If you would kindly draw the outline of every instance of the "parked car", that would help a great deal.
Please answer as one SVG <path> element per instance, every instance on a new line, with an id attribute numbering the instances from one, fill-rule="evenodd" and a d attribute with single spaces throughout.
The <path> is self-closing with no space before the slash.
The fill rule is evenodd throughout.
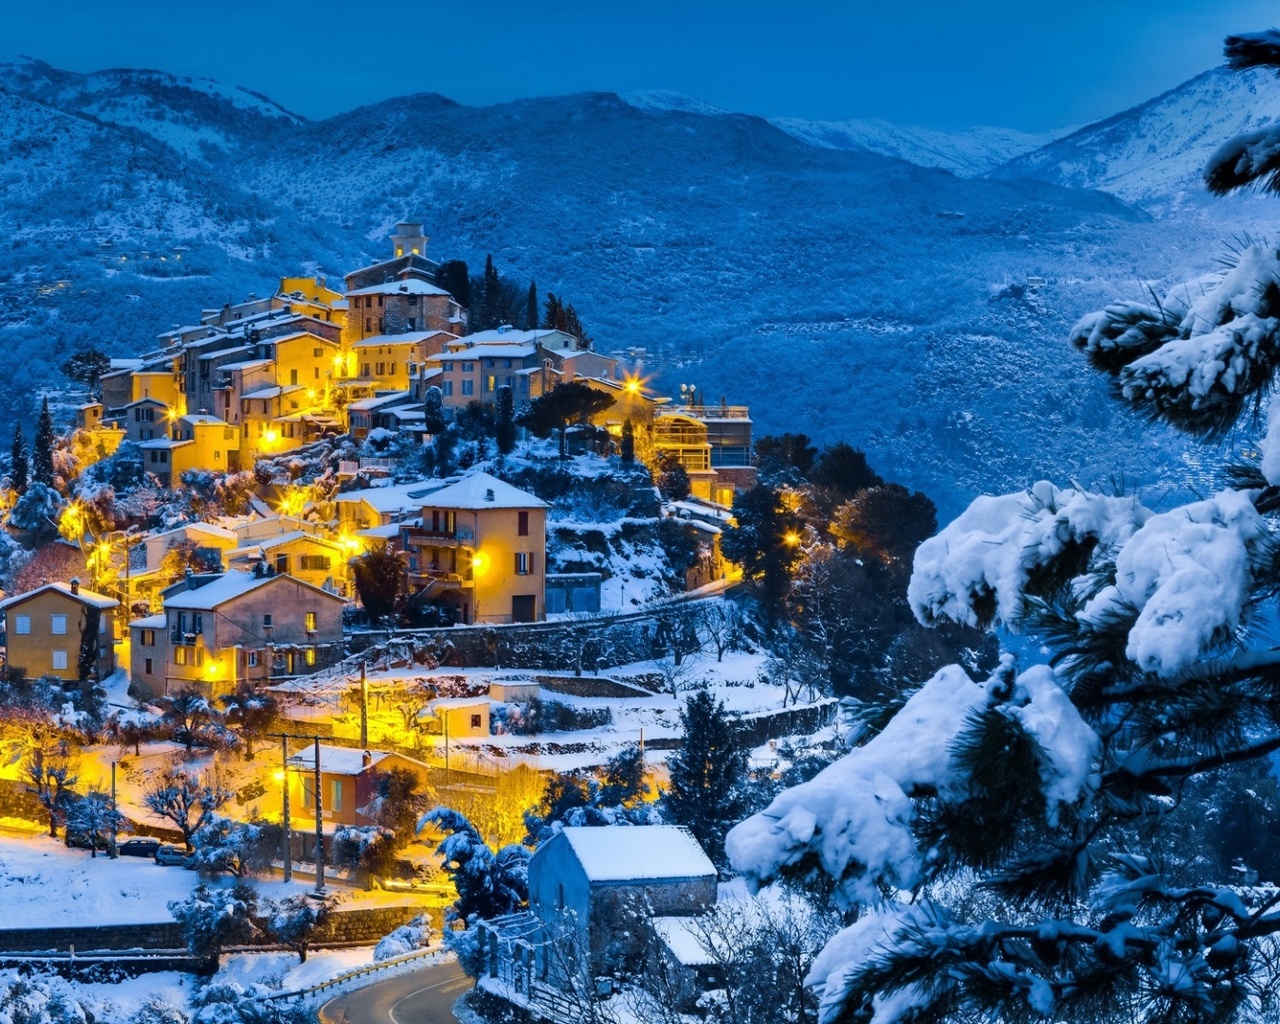
<path id="1" fill-rule="evenodd" d="M 68 829 L 65 834 L 65 845 L 70 848 L 89 849 L 96 849 L 100 851 L 105 851 L 109 849 L 109 843 L 105 837 L 98 837 L 95 841 L 87 832 L 76 832 Z"/>
<path id="2" fill-rule="evenodd" d="M 174 844 L 161 844 L 155 852 L 154 858 L 157 864 L 165 866 L 178 866 L 189 867 L 193 866 L 194 855 L 187 852 L 183 846 Z"/>
<path id="3" fill-rule="evenodd" d="M 161 844 L 159 840 L 147 838 L 133 838 L 119 844 L 118 849 L 119 856 L 154 857 Z"/>

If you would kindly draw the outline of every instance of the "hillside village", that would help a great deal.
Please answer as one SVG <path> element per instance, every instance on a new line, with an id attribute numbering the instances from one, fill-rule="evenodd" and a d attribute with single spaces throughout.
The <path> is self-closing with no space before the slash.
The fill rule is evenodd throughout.
<path id="1" fill-rule="evenodd" d="M 504 856 L 574 827 L 618 823 L 657 858 L 673 842 L 714 874 L 697 838 L 665 822 L 654 801 L 667 789 L 667 760 L 691 727 L 691 694 L 715 694 L 702 713 L 732 718 L 748 747 L 825 729 L 836 706 L 827 690 L 798 682 L 795 666 L 778 668 L 733 593 L 744 573 L 720 547 L 736 500 L 756 483 L 750 412 L 685 387 L 678 402 L 650 388 L 637 353 L 602 354 L 590 340 L 553 327 L 469 329 L 469 311 L 445 288 L 419 223 L 397 224 L 388 259 L 349 273 L 338 290 L 319 278 L 284 277 L 276 294 L 205 310 L 136 358 L 99 360 L 84 392 L 47 396 L 30 444 L 18 427 L 5 480 L 4 716 L 0 723 L 0 817 L 14 828 L 112 859 L 136 849 L 208 879 L 258 877 L 260 885 L 313 885 L 345 923 L 315 933 L 342 936 L 421 919 L 420 938 L 467 923 L 456 848 L 468 836 Z M 535 915 L 495 926 L 488 977 L 507 976 Z M 766 753 L 756 768 L 765 779 L 781 762 Z M 790 525 L 777 543 L 794 551 L 800 537 Z M 529 985 L 499 995 L 528 1003 Z M 265 924 L 253 941 L 281 941 Z"/>

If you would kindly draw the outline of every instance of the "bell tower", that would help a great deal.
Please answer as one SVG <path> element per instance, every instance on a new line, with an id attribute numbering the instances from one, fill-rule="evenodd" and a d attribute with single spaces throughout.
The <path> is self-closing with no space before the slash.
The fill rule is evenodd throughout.
<path id="1" fill-rule="evenodd" d="M 396 225 L 395 231 L 390 237 L 393 247 L 393 256 L 397 258 L 412 254 L 426 256 L 428 238 L 423 232 L 423 224 L 419 222 L 401 222 Z"/>

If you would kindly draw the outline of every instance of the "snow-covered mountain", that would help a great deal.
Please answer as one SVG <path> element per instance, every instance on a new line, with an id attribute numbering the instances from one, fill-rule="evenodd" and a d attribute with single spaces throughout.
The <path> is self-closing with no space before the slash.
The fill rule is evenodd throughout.
<path id="1" fill-rule="evenodd" d="M 1160 223 L 1111 196 L 1032 180 L 964 178 L 861 149 L 814 145 L 757 117 L 587 94 L 471 108 L 431 94 L 398 99 L 308 123 L 251 94 L 148 72 L 75 76 L 29 62 L 0 70 L 0 233 L 11 242 L 0 254 L 0 343 L 23 372 L 0 378 L 0 414 L 21 415 L 33 382 L 49 378 L 70 349 L 91 343 L 122 356 L 152 346 L 156 334 L 206 308 L 269 289 L 284 273 L 338 274 L 386 253 L 389 227 L 404 217 L 425 219 L 435 258 L 464 258 L 475 268 L 492 252 L 500 272 L 571 300 L 603 350 L 642 346 L 659 388 L 694 382 L 704 393 L 751 404 L 758 432 L 798 431 L 864 446 L 886 474 L 926 489 L 952 510 L 979 489 L 1018 486 L 1045 474 L 1093 483 L 1123 472 L 1148 480 L 1150 433 L 1109 402 L 1105 384 L 1064 347 L 1068 328 L 1079 314 L 1134 291 L 1136 279 L 1170 280 L 1204 271 L 1221 233 L 1205 220 Z M 1192 462 L 1156 474 L 1175 484 L 1197 471 Z"/>
<path id="2" fill-rule="evenodd" d="M 1206 196 L 1201 175 L 1209 156 L 1229 138 L 1280 119 L 1280 78 L 1268 71 L 1235 72 L 1220 68 L 1205 73 L 1141 105 L 1084 128 L 1010 161 L 994 173 L 1001 178 L 1030 177 L 1072 188 L 1105 190 L 1127 201 L 1140 202 L 1161 210 L 1190 203 L 1219 202 Z"/>
<path id="3" fill-rule="evenodd" d="M 770 123 L 803 142 L 822 148 L 879 154 L 905 160 L 919 166 L 946 170 L 963 177 L 978 177 L 1021 155 L 1041 147 L 1071 132 L 1071 128 L 1039 133 L 1027 133 L 1000 127 L 976 127 L 954 132 L 947 132 L 910 125 L 899 125 L 877 118 L 823 121 L 794 118 L 773 118 Z M 642 110 L 669 110 L 712 116 L 725 116 L 728 111 L 680 93 L 668 91 L 625 93 L 626 101 Z"/>

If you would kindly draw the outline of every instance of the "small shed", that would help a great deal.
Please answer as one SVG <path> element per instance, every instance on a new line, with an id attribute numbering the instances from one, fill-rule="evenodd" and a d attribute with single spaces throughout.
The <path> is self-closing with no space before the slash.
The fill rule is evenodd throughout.
<path id="1" fill-rule="evenodd" d="M 623 963 L 638 963 L 644 952 L 645 932 L 634 926 L 634 914 L 680 917 L 703 913 L 716 904 L 717 871 L 692 834 L 682 827 L 664 826 L 567 827 L 537 850 L 529 862 L 530 909 L 553 935 L 568 929 L 575 932 L 578 948 L 589 951 L 593 973 L 600 974 Z"/>

